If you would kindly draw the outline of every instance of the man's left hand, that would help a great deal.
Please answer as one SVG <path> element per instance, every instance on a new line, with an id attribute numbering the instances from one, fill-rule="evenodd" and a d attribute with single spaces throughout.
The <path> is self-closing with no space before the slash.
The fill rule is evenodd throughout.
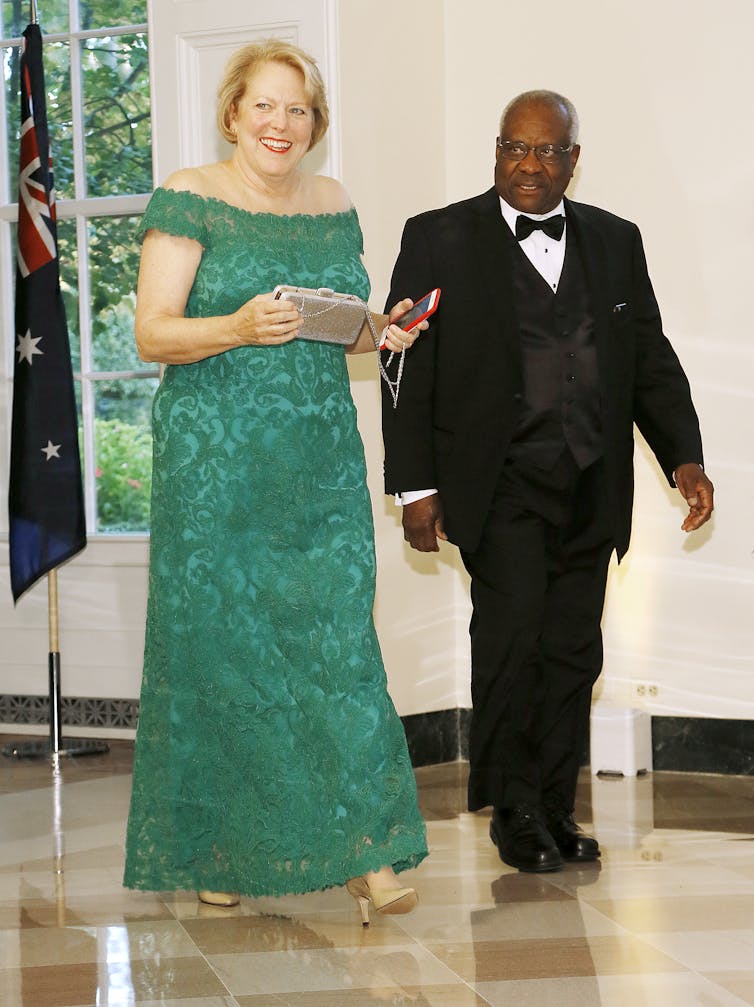
<path id="1" fill-rule="evenodd" d="M 713 510 L 713 498 L 714 490 L 713 485 L 698 463 L 686 463 L 679 466 L 674 473 L 674 479 L 679 490 L 689 506 L 689 513 L 683 522 L 682 529 L 687 532 L 697 529 L 709 520 Z"/>

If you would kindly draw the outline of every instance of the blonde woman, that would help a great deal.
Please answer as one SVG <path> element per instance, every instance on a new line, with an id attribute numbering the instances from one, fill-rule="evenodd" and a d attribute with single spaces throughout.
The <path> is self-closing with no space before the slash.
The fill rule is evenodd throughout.
<path id="1" fill-rule="evenodd" d="M 365 482 L 365 468 L 342 346 L 296 339 L 302 320 L 298 310 L 270 293 L 278 283 L 330 288 L 367 298 L 370 286 L 361 261 L 362 237 L 356 212 L 339 182 L 300 170 L 301 159 L 327 131 L 328 111 L 322 80 L 314 59 L 290 44 L 272 40 L 243 47 L 230 61 L 219 94 L 218 123 L 234 150 L 229 160 L 176 172 L 154 194 L 142 222 L 145 234 L 137 297 L 136 335 L 141 358 L 169 365 L 154 402 L 154 460 L 150 586 L 141 710 L 127 842 L 126 886 L 152 890 L 196 889 L 204 902 L 233 906 L 239 898 L 307 892 L 347 883 L 367 922 L 370 903 L 384 912 L 408 912 L 416 905 L 416 891 L 400 885 L 395 873 L 416 866 L 426 855 L 426 838 L 402 726 L 390 699 L 372 617 L 375 572 L 371 510 Z M 387 327 L 387 348 L 400 353 L 419 333 Z M 375 350 L 366 324 L 351 352 Z M 388 326 L 388 317 L 375 315 L 378 331 Z M 412 302 L 397 304 L 393 317 Z"/>

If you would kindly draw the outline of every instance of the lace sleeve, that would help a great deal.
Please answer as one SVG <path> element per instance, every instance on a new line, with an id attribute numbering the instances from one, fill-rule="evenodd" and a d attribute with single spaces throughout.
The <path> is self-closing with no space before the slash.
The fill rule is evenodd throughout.
<path id="1" fill-rule="evenodd" d="M 203 201 L 191 192 L 160 188 L 155 190 L 148 204 L 140 224 L 139 232 L 142 239 L 148 230 L 154 228 L 171 235 L 187 237 L 197 240 L 206 249 L 208 242 L 208 235 L 205 212 Z"/>

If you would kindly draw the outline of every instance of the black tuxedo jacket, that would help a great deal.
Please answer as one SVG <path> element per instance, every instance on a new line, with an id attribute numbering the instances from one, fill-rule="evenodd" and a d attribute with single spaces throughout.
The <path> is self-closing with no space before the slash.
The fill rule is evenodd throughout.
<path id="1" fill-rule="evenodd" d="M 520 342 L 513 299 L 510 232 L 502 216 L 497 192 L 493 188 L 479 196 L 413 217 L 405 224 L 400 253 L 393 271 L 388 307 L 407 296 L 416 300 L 434 287 L 442 288 L 440 305 L 429 326 L 407 354 L 397 410 L 388 394 L 382 395 L 386 493 L 437 487 L 444 505 L 446 531 L 451 541 L 470 552 L 476 548 L 519 415 L 523 390 Z M 579 242 L 589 288 L 598 360 L 606 489 L 614 518 L 613 535 L 619 559 L 629 545 L 633 492 L 633 425 L 641 430 L 671 484 L 673 470 L 681 463 L 703 461 L 698 421 L 685 374 L 662 329 L 661 318 L 647 270 L 640 234 L 635 225 L 599 208 L 566 200 L 567 240 Z"/>

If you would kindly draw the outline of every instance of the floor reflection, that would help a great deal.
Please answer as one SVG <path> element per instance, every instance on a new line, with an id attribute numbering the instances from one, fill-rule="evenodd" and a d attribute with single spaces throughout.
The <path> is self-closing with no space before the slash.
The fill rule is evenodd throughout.
<path id="1" fill-rule="evenodd" d="M 123 841 L 130 786 L 131 745 L 114 742 L 108 755 L 63 761 L 58 776 L 41 763 L 0 761 L 0 1001 L 4 1007 L 286 1007 L 343 1007 L 377 1004 L 423 1007 L 473 1007 L 524 1004 L 528 1007 L 695 1007 L 754 1006 L 754 782 L 749 778 L 660 773 L 625 778 L 581 776 L 576 818 L 596 831 L 603 848 L 603 860 L 545 875 L 525 875 L 503 866 L 488 838 L 489 815 L 465 813 L 466 765 L 459 763 L 417 770 L 420 799 L 427 821 L 432 855 L 412 876 L 422 901 L 411 916 L 379 918 L 365 931 L 349 898 L 341 889 L 282 899 L 246 900 L 230 911 L 199 904 L 192 893 L 135 893 L 122 890 Z"/>

